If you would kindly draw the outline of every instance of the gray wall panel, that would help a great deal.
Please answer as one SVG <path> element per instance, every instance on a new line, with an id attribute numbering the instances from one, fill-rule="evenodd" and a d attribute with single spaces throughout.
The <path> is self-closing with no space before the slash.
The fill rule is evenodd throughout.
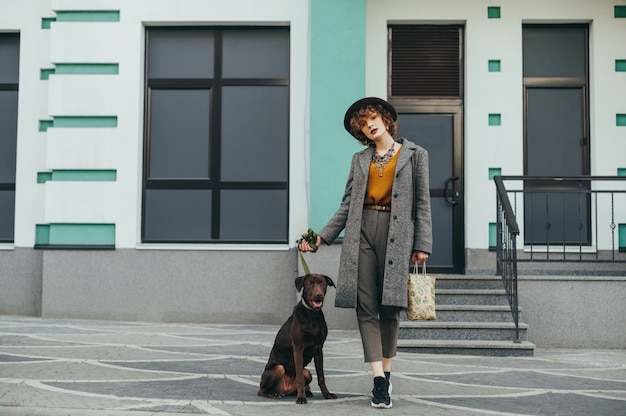
<path id="1" fill-rule="evenodd" d="M 9 250 L 0 250 L 0 314 L 32 316 L 40 316 L 41 310 L 42 266 L 42 251 L 22 248 L 16 248 Z"/>
<path id="2" fill-rule="evenodd" d="M 296 298 L 294 283 L 296 258 L 293 251 L 257 252 L 134 250 L 119 249 L 114 251 L 64 251 L 52 250 L 44 252 L 43 317 L 147 321 L 251 324 L 279 324 L 291 313 Z"/>

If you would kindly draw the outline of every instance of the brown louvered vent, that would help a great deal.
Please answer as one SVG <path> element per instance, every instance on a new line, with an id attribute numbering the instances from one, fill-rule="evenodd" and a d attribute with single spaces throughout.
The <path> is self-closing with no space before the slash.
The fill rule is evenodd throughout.
<path id="1" fill-rule="evenodd" d="M 417 26 L 399 25 L 389 26 L 391 43 L 390 48 L 391 54 L 390 59 L 391 87 L 390 96 L 397 97 L 460 98 L 462 89 L 461 80 L 461 58 L 460 48 L 461 28 L 457 26 L 431 26 L 421 25 Z"/>

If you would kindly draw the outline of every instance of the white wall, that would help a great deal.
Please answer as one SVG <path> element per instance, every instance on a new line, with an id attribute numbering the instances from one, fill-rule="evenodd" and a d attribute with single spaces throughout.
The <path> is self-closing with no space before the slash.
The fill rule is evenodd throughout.
<path id="1" fill-rule="evenodd" d="M 278 25 L 291 27 L 290 136 L 291 144 L 290 207 L 305 206 L 307 202 L 304 171 L 298 162 L 304 160 L 306 139 L 308 134 L 308 100 L 309 70 L 308 62 L 309 8 L 307 0 L 239 0 L 226 2 L 218 0 L 135 0 L 131 2 L 120 0 L 62 0 L 18 2 L 11 0 L 0 0 L 0 30 L 11 28 L 21 33 L 20 100 L 18 128 L 18 157 L 15 246 L 32 247 L 35 241 L 35 224 L 59 222 L 116 223 L 116 247 L 121 248 L 135 248 L 140 242 L 143 147 L 145 27 L 149 25 Z M 37 185 L 37 173 L 55 169 L 117 169 L 117 182 L 49 182 Z M 38 133 L 38 121 L 63 116 L 118 116 L 118 128 L 54 128 Z M 53 10 L 120 10 L 120 22 L 53 22 L 49 30 L 41 30 L 41 17 L 55 17 Z M 40 80 L 40 69 L 53 67 L 53 63 L 119 63 L 119 75 L 51 75 L 48 81 Z M 290 219 L 290 242 L 294 242 L 307 220 L 305 210 L 293 210 Z"/>
<path id="2" fill-rule="evenodd" d="M 307 0 L 239 0 L 226 2 L 217 0 L 94 0 L 87 3 L 81 0 L 58 0 L 27 2 L 0 0 L 0 30 L 21 32 L 15 246 L 30 247 L 34 244 L 36 224 L 64 221 L 90 221 L 116 223 L 116 245 L 120 248 L 134 248 L 140 243 L 144 97 L 144 34 L 146 25 L 274 24 L 291 26 L 290 170 L 290 246 L 307 223 L 306 210 L 293 208 L 307 206 L 307 183 L 303 166 L 307 166 L 309 59 L 309 5 Z M 615 113 L 626 113 L 626 75 L 614 70 L 615 59 L 625 59 L 626 19 L 613 18 L 614 1 L 529 0 L 522 2 L 507 0 L 498 3 L 502 12 L 501 19 L 487 19 L 487 7 L 495 5 L 489 0 L 454 0 L 438 1 L 416 0 L 369 0 L 367 4 L 366 95 L 387 96 L 387 23 L 456 23 L 465 25 L 465 107 L 464 122 L 466 194 L 466 248 L 488 248 L 488 224 L 494 220 L 493 210 L 495 193 L 487 172 L 490 167 L 500 167 L 505 175 L 522 174 L 522 139 L 523 121 L 521 24 L 536 22 L 590 22 L 590 75 L 591 157 L 592 175 L 615 175 L 617 167 L 625 166 L 626 143 L 624 127 L 616 127 Z M 117 169 L 117 181 L 113 184 L 89 182 L 92 193 L 87 199 L 78 184 L 65 182 L 36 184 L 37 171 L 72 169 Z M 118 115 L 117 129 L 51 129 L 47 132 L 38 132 L 38 123 L 55 115 Z M 54 22 L 49 30 L 41 29 L 41 17 L 55 17 L 53 10 L 113 10 L 120 9 L 120 23 L 74 23 Z M 92 63 L 119 63 L 119 75 L 52 75 L 48 81 L 40 80 L 40 69 L 53 67 L 52 63 Z M 488 113 L 502 113 L 502 126 L 487 126 Z M 501 59 L 502 72 L 487 72 L 488 59 Z M 626 218 L 618 218 L 616 222 L 626 222 Z"/>
<path id="3" fill-rule="evenodd" d="M 41 17 L 53 17 L 48 1 L 20 2 L 9 0 L 0 0 L 0 32 L 20 32 L 20 68 L 19 81 L 17 163 L 16 168 L 16 191 L 15 246 L 30 246 L 34 243 L 35 231 L 34 224 L 43 222 L 43 206 L 45 199 L 44 189 L 37 184 L 36 172 L 42 169 L 45 164 L 46 144 L 44 135 L 38 132 L 38 120 L 47 118 L 47 85 L 40 80 L 40 69 L 51 67 L 48 54 L 50 31 L 41 29 Z"/>
<path id="4" fill-rule="evenodd" d="M 614 19 L 614 0 L 583 1 L 555 0 L 502 1 L 476 0 L 472 1 L 462 0 L 431 1 L 427 0 L 369 0 L 367 4 L 367 63 L 366 86 L 367 95 L 387 96 L 387 25 L 391 23 L 437 24 L 442 23 L 465 24 L 465 98 L 464 102 L 465 184 L 466 247 L 472 249 L 487 249 L 489 244 L 488 224 L 495 221 L 495 188 L 488 176 L 488 168 L 501 168 L 503 175 L 523 175 L 523 122 L 522 23 L 590 23 L 590 85 L 591 175 L 617 175 L 617 168 L 626 166 L 626 131 L 624 127 L 616 127 L 615 114 L 626 112 L 626 75 L 614 71 L 615 59 L 625 59 L 626 19 Z M 502 126 L 488 126 L 488 113 L 501 113 Z M 501 7 L 501 19 L 487 19 L 487 7 L 497 6 Z M 488 72 L 489 59 L 501 59 L 501 72 Z M 609 241 L 601 241 L 605 250 Z"/>

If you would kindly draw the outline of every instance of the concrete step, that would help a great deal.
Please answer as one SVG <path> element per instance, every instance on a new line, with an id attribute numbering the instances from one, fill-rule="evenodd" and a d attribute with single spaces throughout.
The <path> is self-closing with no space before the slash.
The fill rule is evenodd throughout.
<path id="1" fill-rule="evenodd" d="M 534 344 L 527 341 L 527 324 L 520 322 L 517 335 L 505 289 L 500 277 L 486 273 L 469 275 L 434 274 L 436 281 L 435 287 L 437 320 L 429 321 L 407 321 L 404 314 L 400 326 L 398 349 L 402 351 L 428 353 L 443 353 L 500 356 L 534 356 Z"/>
<path id="2" fill-rule="evenodd" d="M 436 280 L 436 289 L 502 289 L 503 287 L 502 279 L 498 276 L 486 275 L 460 275 L 438 274 L 433 274 Z"/>
<path id="3" fill-rule="evenodd" d="M 437 321 L 442 322 L 466 321 L 475 322 L 503 322 L 512 321 L 512 314 L 509 305 L 480 305 L 454 304 L 445 305 L 439 304 L 436 309 L 437 317 Z"/>
<path id="4" fill-rule="evenodd" d="M 448 340 L 413 340 L 399 339 L 398 344 L 399 350 L 406 352 L 430 354 L 451 354 L 470 355 L 493 356 L 533 356 L 535 347 L 533 343 L 526 341 L 515 343 L 511 341 L 500 341 Z"/>
<path id="5" fill-rule="evenodd" d="M 462 340 L 485 341 L 512 341 L 516 339 L 515 323 L 511 322 L 450 322 L 428 321 L 401 321 L 399 332 L 399 339 L 428 340 Z M 523 341 L 527 341 L 527 324 L 519 323 L 519 339 Z"/>
<path id="6" fill-rule="evenodd" d="M 438 289 L 436 286 L 435 295 L 436 304 L 447 305 L 453 304 L 476 305 L 508 305 L 505 289 Z"/>

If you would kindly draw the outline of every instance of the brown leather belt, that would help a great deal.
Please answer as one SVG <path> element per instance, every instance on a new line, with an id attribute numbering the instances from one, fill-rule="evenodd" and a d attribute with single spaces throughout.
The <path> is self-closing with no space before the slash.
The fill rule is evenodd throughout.
<path id="1" fill-rule="evenodd" d="M 390 212 L 392 207 L 384 205 L 367 204 L 363 206 L 365 207 L 364 208 L 372 210 L 383 211 Z"/>

